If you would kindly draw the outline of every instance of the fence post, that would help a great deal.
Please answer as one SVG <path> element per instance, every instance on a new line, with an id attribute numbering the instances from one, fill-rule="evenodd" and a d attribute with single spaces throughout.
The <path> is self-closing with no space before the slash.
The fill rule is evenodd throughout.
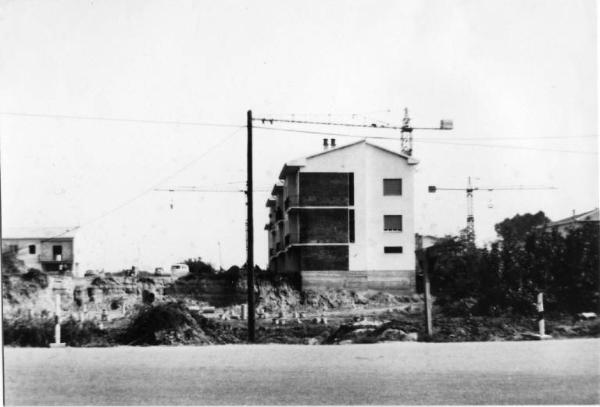
<path id="1" fill-rule="evenodd" d="M 544 307 L 543 302 L 543 293 L 539 292 L 537 298 L 538 323 L 540 339 L 542 339 L 546 336 L 545 333 Z"/>
<path id="2" fill-rule="evenodd" d="M 50 344 L 50 347 L 53 348 L 65 347 L 65 343 L 61 343 L 61 335 L 60 316 L 61 312 L 60 308 L 61 308 L 60 304 L 61 300 L 60 298 L 60 294 L 56 294 L 55 301 L 56 305 L 55 314 L 55 342 Z"/>

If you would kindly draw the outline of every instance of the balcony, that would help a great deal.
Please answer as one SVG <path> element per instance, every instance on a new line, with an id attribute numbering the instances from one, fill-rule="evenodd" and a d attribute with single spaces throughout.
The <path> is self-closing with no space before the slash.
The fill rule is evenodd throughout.
<path id="1" fill-rule="evenodd" d="M 353 205 L 350 205 L 350 200 L 348 196 L 341 196 L 319 197 L 312 195 L 289 195 L 284 202 L 284 207 L 286 211 L 293 208 L 310 207 L 321 207 L 326 208 L 343 207 L 345 208 Z"/>
<path id="2" fill-rule="evenodd" d="M 53 262 L 58 263 L 73 262 L 73 260 L 72 256 L 59 255 L 41 254 L 39 256 L 39 261 L 42 262 Z"/>
<path id="3" fill-rule="evenodd" d="M 277 208 L 276 212 L 275 213 L 275 218 L 276 222 L 282 220 L 283 220 L 283 212 L 281 208 Z"/>
<path id="4" fill-rule="evenodd" d="M 319 237 L 315 236 L 301 236 L 300 233 L 294 232 L 296 233 L 289 233 L 285 235 L 284 240 L 285 247 L 296 244 L 307 245 L 346 245 L 349 243 L 347 235 L 343 234 L 336 236 L 323 236 Z"/>

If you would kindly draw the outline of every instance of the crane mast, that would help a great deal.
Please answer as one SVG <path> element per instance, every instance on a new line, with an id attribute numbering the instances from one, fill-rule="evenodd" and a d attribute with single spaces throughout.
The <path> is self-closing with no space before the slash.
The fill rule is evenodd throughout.
<path id="1" fill-rule="evenodd" d="M 539 186 L 528 186 L 498 187 L 473 187 L 470 175 L 467 180 L 467 184 L 466 188 L 449 188 L 433 186 L 429 186 L 428 189 L 429 193 L 434 193 L 438 191 L 462 191 L 466 192 L 467 204 L 467 218 L 466 229 L 465 229 L 468 242 L 474 245 L 475 239 L 474 214 L 474 192 L 480 190 L 494 191 L 503 190 L 543 190 L 556 189 L 555 187 Z"/>

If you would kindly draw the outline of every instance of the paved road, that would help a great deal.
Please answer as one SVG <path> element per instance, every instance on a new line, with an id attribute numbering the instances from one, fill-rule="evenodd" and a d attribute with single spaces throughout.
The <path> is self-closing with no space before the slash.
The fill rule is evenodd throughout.
<path id="1" fill-rule="evenodd" d="M 389 343 L 370 345 L 324 346 L 268 345 L 236 345 L 201 347 L 144 347 L 40 349 L 5 348 L 5 404 L 81 405 L 100 404 L 122 405 L 144 404 L 385 404 L 599 404 L 599 369 L 600 339 L 582 339 L 539 342 L 500 342 L 439 344 L 417 343 Z"/>

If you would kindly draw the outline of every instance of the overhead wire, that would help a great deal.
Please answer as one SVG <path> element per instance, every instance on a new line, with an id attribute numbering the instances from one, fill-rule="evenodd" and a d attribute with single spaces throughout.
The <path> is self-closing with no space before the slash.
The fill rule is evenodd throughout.
<path id="1" fill-rule="evenodd" d="M 456 143 L 452 141 L 443 141 L 440 139 L 414 138 L 412 142 L 421 142 L 426 143 L 476 147 L 499 148 L 518 149 L 568 153 L 591 154 L 598 155 L 598 152 L 590 151 L 554 149 L 539 147 L 531 147 L 500 144 L 463 143 Z M 322 135 L 344 137 L 367 139 L 400 140 L 398 137 L 364 135 L 356 135 L 343 133 L 294 129 L 277 127 L 257 126 L 253 128 L 289 132 Z M 483 140 L 479 138 L 462 138 L 465 140 Z M 583 137 L 595 137 L 590 135 L 580 136 Z"/>
<path id="2" fill-rule="evenodd" d="M 97 116 L 75 115 L 53 114 L 30 113 L 24 112 L 13 112 L 1 111 L 0 116 L 30 117 L 79 120 L 88 120 L 114 122 L 138 123 L 147 124 L 159 124 L 172 125 L 193 126 L 216 127 L 241 127 L 241 124 L 217 123 L 210 122 L 190 121 L 166 120 L 141 119 L 133 118 L 124 118 Z"/>
<path id="3" fill-rule="evenodd" d="M 162 178 L 156 183 L 120 204 L 97 216 L 75 227 L 70 228 L 59 234 L 52 236 L 41 241 L 42 242 L 50 241 L 82 228 L 98 221 L 123 208 L 136 201 L 143 196 L 157 188 L 165 182 L 179 174 L 187 169 L 214 150 L 222 145 L 239 132 L 239 131 L 246 126 L 239 126 L 236 130 L 218 142 L 210 147 L 201 154 L 174 172 Z"/>

